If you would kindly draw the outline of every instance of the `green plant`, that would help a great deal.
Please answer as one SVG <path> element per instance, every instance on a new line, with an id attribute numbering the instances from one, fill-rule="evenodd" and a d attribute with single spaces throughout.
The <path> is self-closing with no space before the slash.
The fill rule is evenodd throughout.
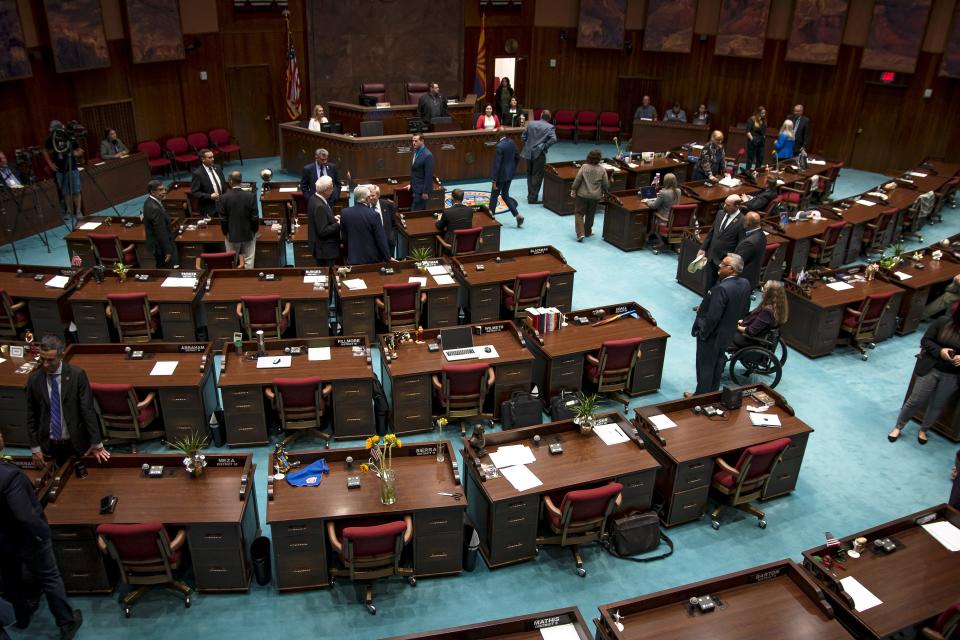
<path id="1" fill-rule="evenodd" d="M 196 454 L 207 447 L 209 443 L 207 436 L 196 432 L 191 432 L 190 434 L 179 439 L 171 441 L 170 445 L 187 456 L 192 456 Z"/>
<path id="2" fill-rule="evenodd" d="M 430 259 L 433 258 L 433 250 L 429 247 L 421 246 L 419 247 L 413 247 L 410 252 L 408 259 L 415 261 L 417 263 L 421 263 Z"/>
<path id="3" fill-rule="evenodd" d="M 580 423 L 592 419 L 594 415 L 597 411 L 600 403 L 596 394 L 585 394 L 581 393 L 573 409 L 574 414 Z"/>

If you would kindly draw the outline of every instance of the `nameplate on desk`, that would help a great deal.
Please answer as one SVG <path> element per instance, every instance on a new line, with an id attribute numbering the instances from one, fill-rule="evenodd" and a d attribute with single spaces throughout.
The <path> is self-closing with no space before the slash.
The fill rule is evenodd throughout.
<path id="1" fill-rule="evenodd" d="M 363 346 L 364 337 L 339 337 L 334 339 L 334 346 L 341 347 L 346 347 Z"/>
<path id="2" fill-rule="evenodd" d="M 203 353 L 206 351 L 207 345 L 202 343 L 198 344 L 184 344 L 178 345 L 178 353 Z"/>
<path id="3" fill-rule="evenodd" d="M 414 451 L 415 456 L 435 456 L 437 453 L 437 445 L 432 445 L 430 446 L 420 446 L 415 448 Z"/>
<path id="4" fill-rule="evenodd" d="M 568 616 L 551 616 L 553 617 L 537 619 L 533 621 L 533 625 L 534 629 L 543 629 L 561 625 L 562 624 L 566 624 L 570 621 Z"/>
<path id="5" fill-rule="evenodd" d="M 229 456 L 216 456 L 213 461 L 213 467 L 240 467 L 244 466 L 246 462 L 245 458 Z M 211 458 L 208 455 L 208 460 Z"/>
<path id="6" fill-rule="evenodd" d="M 327 270 L 323 269 L 306 269 L 304 272 L 304 276 L 306 277 L 327 276 Z"/>
<path id="7" fill-rule="evenodd" d="M 617 314 L 624 313 L 631 310 L 631 306 L 625 305 L 621 305 L 623 306 L 617 306 L 613 311 L 613 313 Z"/>
<path id="8" fill-rule="evenodd" d="M 441 150 L 447 151 L 456 150 L 456 146 L 454 144 L 448 143 L 443 143 L 445 144 L 441 144 Z"/>
<path id="9" fill-rule="evenodd" d="M 199 273 L 195 271 L 182 271 L 178 274 L 180 278 L 189 279 L 196 279 L 199 277 Z"/>
<path id="10" fill-rule="evenodd" d="M 598 417 L 594 419 L 594 425 L 604 425 L 613 422 L 612 418 L 608 416 L 603 417 Z"/>
<path id="11" fill-rule="evenodd" d="M 490 147 L 494 147 L 499 143 L 496 141 L 485 141 L 483 146 Z"/>
<path id="12" fill-rule="evenodd" d="M 398 146 L 397 149 L 397 153 L 400 154 L 407 154 L 412 152 L 412 151 L 410 146 Z"/>
<path id="13" fill-rule="evenodd" d="M 530 248 L 528 252 L 530 256 L 531 255 L 540 255 L 544 254 L 549 253 L 551 247 L 547 246 L 542 247 L 538 247 Z"/>
<path id="14" fill-rule="evenodd" d="M 505 324 L 501 323 L 500 324 L 490 325 L 484 325 L 480 327 L 480 334 L 485 334 L 498 333 L 506 330 Z"/>
<path id="15" fill-rule="evenodd" d="M 778 568 L 753 574 L 750 576 L 751 580 L 757 583 L 763 582 L 772 579 L 776 578 L 782 575 L 786 572 L 786 567 L 780 567 Z"/>

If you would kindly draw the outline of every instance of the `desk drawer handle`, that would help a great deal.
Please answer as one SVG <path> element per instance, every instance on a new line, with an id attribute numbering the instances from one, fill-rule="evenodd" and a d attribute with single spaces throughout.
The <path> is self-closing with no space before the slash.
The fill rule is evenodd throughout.
<path id="1" fill-rule="evenodd" d="M 232 392 L 232 395 L 236 397 L 241 396 L 246 396 L 250 395 L 250 392 L 245 390 L 243 391 L 238 391 L 240 390 Z"/>
<path id="2" fill-rule="evenodd" d="M 404 416 L 404 419 L 408 420 L 417 419 L 421 417 L 421 414 L 414 414 L 416 415 L 412 415 Z"/>
<path id="3" fill-rule="evenodd" d="M 434 526 L 438 526 L 447 524 L 450 521 L 447 519 L 436 519 L 438 520 L 433 520 L 428 523 L 429 525 Z"/>
<path id="4" fill-rule="evenodd" d="M 184 397 L 171 397 L 170 400 L 174 402 L 186 402 L 190 401 L 190 398 Z"/>
<path id="5" fill-rule="evenodd" d="M 79 534 L 75 532 L 63 532 L 59 534 L 60 539 L 61 538 L 77 538 Z"/>
<path id="6" fill-rule="evenodd" d="M 429 557 L 432 559 L 435 558 L 445 558 L 449 555 L 445 552 L 442 553 L 431 553 Z"/>
<path id="7" fill-rule="evenodd" d="M 343 392 L 349 394 L 357 394 L 361 392 L 361 390 L 359 389 L 344 389 Z"/>
<path id="8" fill-rule="evenodd" d="M 508 546 L 507 544 L 505 548 L 509 550 L 520 548 L 525 546 L 525 544 L 521 542 L 513 544 L 509 545 Z"/>
<path id="9" fill-rule="evenodd" d="M 293 570 L 289 573 L 296 574 L 300 574 L 311 573 L 313 569 L 306 568 L 304 569 L 299 569 Z"/>
<path id="10" fill-rule="evenodd" d="M 61 551 L 65 553 L 82 553 L 86 551 L 83 547 L 61 547 Z"/>
<path id="11" fill-rule="evenodd" d="M 88 578 L 92 575 L 89 573 L 72 573 L 71 576 L 73 578 Z"/>
<path id="12" fill-rule="evenodd" d="M 647 483 L 645 482 L 635 482 L 628 485 L 628 489 L 633 489 L 643 487 L 645 487 Z"/>
<path id="13" fill-rule="evenodd" d="M 493 298 L 481 298 L 479 301 L 479 302 L 484 303 L 490 303 L 494 301 Z"/>
<path id="14" fill-rule="evenodd" d="M 305 548 L 310 546 L 310 544 L 308 543 L 290 543 L 292 544 L 288 544 L 288 548 L 293 549 Z"/>
<path id="15" fill-rule="evenodd" d="M 690 470 L 699 469 L 703 467 L 705 465 L 702 463 L 692 463 L 694 464 L 690 464 L 686 467 Z"/>
<path id="16" fill-rule="evenodd" d="M 248 409 L 252 407 L 252 404 L 238 404 L 233 408 L 238 409 Z"/>
<path id="17" fill-rule="evenodd" d="M 510 509 L 526 508 L 526 503 L 524 502 L 517 502 L 513 503 L 509 503 L 508 507 Z"/>
<path id="18" fill-rule="evenodd" d="M 520 375 L 520 372 L 518 371 L 511 371 L 513 372 L 508 372 L 506 373 L 506 377 L 516 377 Z"/>
<path id="19" fill-rule="evenodd" d="M 695 503 L 690 503 L 683 506 L 683 509 L 685 510 L 697 508 L 701 507 L 700 503 L 694 502 Z"/>
<path id="20" fill-rule="evenodd" d="M 422 396 L 424 395 L 420 392 L 416 392 L 418 393 L 407 393 L 403 394 L 404 397 L 409 398 L 417 398 Z"/>
<path id="21" fill-rule="evenodd" d="M 701 478 L 694 478 L 686 480 L 688 485 L 694 485 L 699 484 L 703 481 L 702 480 Z"/>
<path id="22" fill-rule="evenodd" d="M 212 567 L 207 569 L 208 573 L 228 573 L 229 571 L 228 569 L 220 567 Z"/>
<path id="23" fill-rule="evenodd" d="M 526 518 L 525 516 L 521 516 L 523 517 L 520 517 L 508 519 L 508 524 L 513 524 L 523 522 L 527 519 Z"/>
<path id="24" fill-rule="evenodd" d="M 309 527 L 302 525 L 294 525 L 292 526 L 288 526 L 288 532 L 300 532 L 307 531 Z"/>
<path id="25" fill-rule="evenodd" d="M 254 427 L 240 427 L 235 430 L 239 432 L 246 431 L 252 431 L 256 428 Z"/>
<path id="26" fill-rule="evenodd" d="M 224 538 L 223 534 L 204 534 L 203 537 L 204 540 L 215 540 L 220 541 Z"/>

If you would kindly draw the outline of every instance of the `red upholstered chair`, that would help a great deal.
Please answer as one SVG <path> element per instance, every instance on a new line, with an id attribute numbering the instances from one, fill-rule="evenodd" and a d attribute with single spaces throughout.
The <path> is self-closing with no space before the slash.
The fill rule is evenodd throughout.
<path id="1" fill-rule="evenodd" d="M 117 234 L 90 233 L 87 237 L 91 245 L 92 251 L 98 264 L 111 268 L 120 260 L 130 267 L 136 264 L 135 244 L 131 244 L 122 248 Z"/>
<path id="2" fill-rule="evenodd" d="M 482 227 L 473 227 L 475 228 L 457 230 L 453 232 L 453 244 L 447 243 L 442 235 L 437 235 L 436 239 L 442 250 L 448 254 L 454 256 L 463 256 L 477 253 L 482 243 Z"/>
<path id="3" fill-rule="evenodd" d="M 654 234 L 659 244 L 653 251 L 657 253 L 665 248 L 676 251 L 683 239 L 685 233 L 695 228 L 697 204 L 679 204 L 671 207 L 669 214 L 665 217 L 657 212 L 655 216 Z"/>
<path id="4" fill-rule="evenodd" d="M 119 567 L 123 582 L 134 589 L 119 599 L 125 615 L 128 619 L 131 614 L 131 607 L 149 590 L 155 586 L 162 586 L 173 590 L 183 595 L 186 608 L 191 606 L 190 587 L 174 578 L 174 571 L 178 569 L 184 557 L 183 548 L 187 539 L 186 529 L 180 529 L 171 541 L 162 522 L 151 521 L 140 524 L 102 524 L 97 527 L 97 544 L 102 553 L 109 555 Z"/>
<path id="5" fill-rule="evenodd" d="M 255 338 L 257 330 L 263 330 L 265 338 L 281 338 L 288 326 L 291 307 L 290 302 L 284 302 L 281 306 L 281 298 L 277 295 L 265 295 L 263 296 L 242 296 L 236 308 L 236 312 L 249 339 Z"/>
<path id="6" fill-rule="evenodd" d="M 612 138 L 619 136 L 621 129 L 621 122 L 619 112 L 604 111 L 599 114 L 599 120 L 598 139 L 606 135 Z"/>
<path id="7" fill-rule="evenodd" d="M 175 167 L 178 172 L 185 167 L 188 171 L 191 165 L 199 162 L 199 156 L 195 152 L 191 150 L 186 138 L 178 136 L 170 138 L 165 142 L 165 148 L 173 157 Z"/>
<path id="8" fill-rule="evenodd" d="M 734 174 L 739 174 L 741 163 L 745 154 L 745 148 L 739 148 L 736 157 L 734 158 L 725 157 L 724 161 L 727 172 Z"/>
<path id="9" fill-rule="evenodd" d="M 939 189 L 935 192 L 936 200 L 933 211 L 930 216 L 931 225 L 935 222 L 942 222 L 942 210 L 947 202 L 952 202 L 955 196 L 957 190 L 960 185 L 960 177 L 954 177 L 948 181 Z"/>
<path id="10" fill-rule="evenodd" d="M 402 567 L 401 563 L 404 547 L 411 541 L 413 534 L 413 524 L 411 515 L 406 515 L 403 519 L 369 526 L 346 526 L 351 522 L 327 521 L 327 537 L 333 550 L 339 558 L 339 566 L 331 568 L 330 573 L 333 581 L 336 576 L 346 576 L 355 584 L 359 601 L 363 603 L 371 614 L 376 614 L 376 608 L 373 602 L 373 581 L 379 578 L 387 578 L 393 576 L 405 576 L 413 587 L 416 583 L 412 568 Z M 360 582 L 367 582 L 365 588 Z"/>
<path id="11" fill-rule="evenodd" d="M 360 94 L 374 97 L 377 102 L 387 102 L 385 83 L 361 83 L 360 88 Z"/>
<path id="12" fill-rule="evenodd" d="M 621 492 L 624 486 L 618 482 L 611 482 L 600 487 L 570 491 L 559 495 L 543 495 L 544 512 L 550 529 L 555 535 L 539 537 L 537 541 L 538 545 L 549 544 L 571 547 L 578 575 L 585 578 L 586 574 L 579 548 L 579 544 L 607 540 L 609 518 L 621 501 Z"/>
<path id="13" fill-rule="evenodd" d="M 565 132 L 569 132 L 574 142 L 576 142 L 576 134 L 575 113 L 571 110 L 559 110 L 554 115 L 554 124 L 558 138 Z"/>
<path id="14" fill-rule="evenodd" d="M 922 627 L 919 637 L 929 640 L 960 640 L 960 602 L 952 605 L 948 608 L 939 616 L 931 627 Z"/>
<path id="15" fill-rule="evenodd" d="M 171 160 L 163 156 L 163 151 L 159 143 L 152 140 L 149 140 L 138 143 L 137 150 L 145 154 L 151 173 L 161 169 L 164 174 L 168 173 L 171 166 Z"/>
<path id="16" fill-rule="evenodd" d="M 412 201 L 413 195 L 411 189 L 399 189 L 395 191 L 395 196 L 397 203 L 397 207 L 398 211 L 409 211 L 412 206 Z"/>
<path id="17" fill-rule="evenodd" d="M 186 139 L 189 146 L 192 151 L 197 154 L 204 149 L 210 150 L 215 156 L 221 152 L 217 149 L 212 147 L 210 140 L 207 134 L 202 132 L 195 132 L 187 135 Z"/>
<path id="18" fill-rule="evenodd" d="M 894 218 L 899 210 L 895 208 L 890 208 L 882 211 L 878 217 L 874 222 L 866 224 L 863 232 L 862 241 L 862 250 L 865 255 L 869 255 L 873 253 L 880 253 L 884 250 L 887 238 L 887 232 Z"/>
<path id="19" fill-rule="evenodd" d="M 321 431 L 326 402 L 332 391 L 332 384 L 324 385 L 320 377 L 306 377 L 304 378 L 276 378 L 272 380 L 272 388 L 268 387 L 264 388 L 264 394 L 272 403 L 280 418 L 283 430 L 288 434 L 283 443 L 288 444 L 313 431 L 329 446 L 330 434 Z"/>
<path id="20" fill-rule="evenodd" d="M 0 289 L 0 301 L 2 301 L 2 305 L 0 305 L 0 337 L 9 338 L 18 338 L 21 334 L 30 324 L 30 318 L 27 307 L 27 301 L 14 302 L 5 289 Z"/>
<path id="21" fill-rule="evenodd" d="M 609 396 L 623 404 L 625 412 L 630 399 L 623 394 L 631 385 L 634 364 L 641 356 L 641 348 L 642 340 L 637 338 L 604 341 L 596 354 L 586 354 L 585 376 L 588 381 L 597 387 L 597 393 Z"/>
<path id="22" fill-rule="evenodd" d="M 421 97 L 429 92 L 429 84 L 424 82 L 407 82 L 405 85 L 405 104 L 412 105 L 418 104 L 418 102 Z"/>
<path id="23" fill-rule="evenodd" d="M 151 391 L 141 400 L 133 386 L 126 384 L 104 384 L 91 382 L 90 386 L 94 399 L 95 409 L 100 421 L 102 434 L 105 439 L 129 443 L 133 453 L 137 453 L 137 442 L 164 437 L 165 432 L 161 429 L 147 430 L 157 419 L 156 392 Z"/>
<path id="24" fill-rule="evenodd" d="M 576 116 L 576 128 L 574 132 L 574 141 L 576 141 L 580 133 L 586 133 L 591 138 L 597 139 L 598 127 L 598 116 L 596 112 L 592 111 L 579 111 Z"/>
<path id="25" fill-rule="evenodd" d="M 131 292 L 127 293 L 107 295 L 108 306 L 105 314 L 112 319 L 117 330 L 121 342 L 149 342 L 159 325 L 157 317 L 159 310 L 158 306 L 151 307 L 146 293 Z"/>
<path id="26" fill-rule="evenodd" d="M 849 340 L 854 347 L 858 349 L 863 360 L 867 360 L 868 356 L 865 347 L 871 349 L 875 347 L 876 332 L 888 313 L 896 311 L 892 309 L 891 300 L 896 292 L 890 292 L 885 294 L 869 295 L 856 307 L 849 307 L 845 308 L 840 327 L 841 335 L 844 339 L 849 335 Z"/>
<path id="27" fill-rule="evenodd" d="M 213 148 L 228 157 L 233 153 L 237 153 L 241 166 L 243 163 L 241 148 L 237 140 L 233 139 L 229 130 L 222 128 L 212 129 L 208 134 L 210 143 Z"/>
<path id="28" fill-rule="evenodd" d="M 711 485 L 711 492 L 717 499 L 719 504 L 711 514 L 711 523 L 714 529 L 719 529 L 720 523 L 718 519 L 724 507 L 729 506 L 756 516 L 759 520 L 758 525 L 761 529 L 766 527 L 765 514 L 750 503 L 762 496 L 773 473 L 791 442 L 789 438 L 781 438 L 770 442 L 747 448 L 741 454 L 736 464 L 732 466 L 720 456 L 714 460 L 718 469 L 714 474 Z"/>
<path id="29" fill-rule="evenodd" d="M 199 270 L 204 268 L 208 270 L 242 268 L 243 259 L 241 255 L 238 262 L 237 252 L 229 251 L 224 252 L 208 253 L 202 253 L 196 258 L 195 268 Z"/>
<path id="30" fill-rule="evenodd" d="M 495 380 L 494 369 L 484 363 L 472 363 L 468 364 L 443 364 L 440 376 L 433 375 L 431 380 L 447 419 L 460 418 L 461 435 L 466 433 L 464 418 L 483 415 L 483 409 L 488 389 L 493 387 Z"/>
<path id="31" fill-rule="evenodd" d="M 819 237 L 813 238 L 809 251 L 809 257 L 816 266 L 829 266 L 833 258 L 834 251 L 838 249 L 838 244 L 843 230 L 847 223 L 842 220 L 830 224 Z M 842 246 L 839 250 L 843 250 Z"/>
<path id="32" fill-rule="evenodd" d="M 761 283 L 763 283 L 772 278 L 768 277 L 768 268 L 779 266 L 773 263 L 774 258 L 782 245 L 779 243 L 768 242 L 766 246 L 759 277 L 759 283 L 751 283 L 755 286 Z"/>
<path id="33" fill-rule="evenodd" d="M 426 301 L 426 293 L 421 291 L 421 286 L 419 282 L 388 284 L 383 285 L 383 297 L 375 300 L 381 320 L 389 332 L 404 330 L 414 331 L 420 324 L 421 307 Z"/>
<path id="34" fill-rule="evenodd" d="M 550 271 L 517 274 L 512 288 L 505 285 L 501 285 L 503 305 L 513 319 L 523 317 L 524 310 L 529 307 L 543 307 L 546 294 L 549 289 L 549 281 Z"/>

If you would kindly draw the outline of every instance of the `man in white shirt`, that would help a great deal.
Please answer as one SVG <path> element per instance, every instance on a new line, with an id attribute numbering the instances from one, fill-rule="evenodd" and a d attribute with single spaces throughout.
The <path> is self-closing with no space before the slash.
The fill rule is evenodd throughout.
<path id="1" fill-rule="evenodd" d="M 227 188 L 226 181 L 220 167 L 214 163 L 214 153 L 208 149 L 202 149 L 199 153 L 201 164 L 192 174 L 191 191 L 193 196 L 197 199 L 199 212 L 192 212 L 205 217 L 212 217 L 217 215 L 219 200 Z"/>

